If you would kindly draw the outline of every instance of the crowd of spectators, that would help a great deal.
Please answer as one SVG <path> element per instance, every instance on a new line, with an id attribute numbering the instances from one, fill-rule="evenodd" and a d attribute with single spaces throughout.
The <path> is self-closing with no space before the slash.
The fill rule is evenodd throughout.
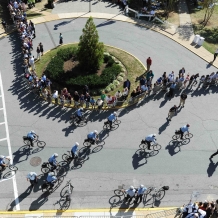
<path id="1" fill-rule="evenodd" d="M 191 201 L 180 210 L 181 216 L 183 218 L 217 218 L 218 216 L 218 200 L 209 202 L 209 201 L 194 203 L 190 200 Z"/>

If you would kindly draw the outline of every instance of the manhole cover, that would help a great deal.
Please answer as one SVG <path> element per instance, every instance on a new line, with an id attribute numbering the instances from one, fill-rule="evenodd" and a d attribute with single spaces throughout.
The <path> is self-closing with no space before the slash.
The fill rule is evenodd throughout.
<path id="1" fill-rule="evenodd" d="M 32 159 L 31 157 L 30 164 L 33 166 L 39 166 L 41 164 L 42 160 L 40 157 L 33 157 Z"/>

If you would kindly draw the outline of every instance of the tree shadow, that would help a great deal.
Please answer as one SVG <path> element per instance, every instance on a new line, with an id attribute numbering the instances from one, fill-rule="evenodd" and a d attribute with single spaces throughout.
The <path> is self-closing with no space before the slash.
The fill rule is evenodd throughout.
<path id="1" fill-rule="evenodd" d="M 210 163 L 209 163 L 207 171 L 208 177 L 211 177 L 215 171 L 218 165 L 218 161 L 216 164 L 211 160 L 213 159 L 210 159 Z"/>

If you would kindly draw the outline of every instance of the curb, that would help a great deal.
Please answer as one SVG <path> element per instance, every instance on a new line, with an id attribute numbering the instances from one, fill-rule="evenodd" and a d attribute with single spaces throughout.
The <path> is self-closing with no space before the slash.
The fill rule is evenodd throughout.
<path id="1" fill-rule="evenodd" d="M 9 215 L 18 214 L 28 214 L 45 213 L 55 213 L 59 212 L 60 213 L 64 212 L 68 213 L 75 212 L 100 212 L 117 211 L 126 211 L 126 209 L 118 209 L 120 208 L 114 209 L 90 209 L 86 208 L 88 209 L 77 209 L 63 210 L 46 210 L 28 211 L 0 211 L 0 214 L 11 214 Z M 179 207 L 165 207 L 161 208 L 157 207 L 159 208 L 143 208 L 127 209 L 131 211 L 136 211 L 140 212 L 141 211 L 164 211 L 172 209 L 175 209 Z"/>

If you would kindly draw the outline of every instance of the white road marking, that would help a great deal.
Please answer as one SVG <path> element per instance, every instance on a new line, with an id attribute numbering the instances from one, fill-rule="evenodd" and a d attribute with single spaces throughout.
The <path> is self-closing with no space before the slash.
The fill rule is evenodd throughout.
<path id="1" fill-rule="evenodd" d="M 3 110 L 5 108 L 0 108 L 0 110 Z"/>
<path id="2" fill-rule="evenodd" d="M 0 125 L 6 124 L 4 123 L 6 122 L 2 122 L 1 124 L 0 122 Z"/>
<path id="3" fill-rule="evenodd" d="M 6 138 L 2 138 L 4 139 L 0 139 L 0 141 L 4 141 L 8 139 Z"/>
<path id="4" fill-rule="evenodd" d="M 13 163 L 12 154 L 11 145 L 10 143 L 9 132 L 7 119 L 6 108 L 4 94 L 3 85 L 2 81 L 1 72 L 0 73 L 0 85 L 2 97 L 2 101 L 3 109 L 5 124 L 6 136 L 8 147 L 9 154 L 11 161 L 10 159 L 11 164 Z M 20 206 L 19 202 L 17 186 L 16 180 L 16 176 L 15 175 L 12 179 L 13 183 L 14 194 L 16 206 L 16 210 L 20 210 Z"/>

